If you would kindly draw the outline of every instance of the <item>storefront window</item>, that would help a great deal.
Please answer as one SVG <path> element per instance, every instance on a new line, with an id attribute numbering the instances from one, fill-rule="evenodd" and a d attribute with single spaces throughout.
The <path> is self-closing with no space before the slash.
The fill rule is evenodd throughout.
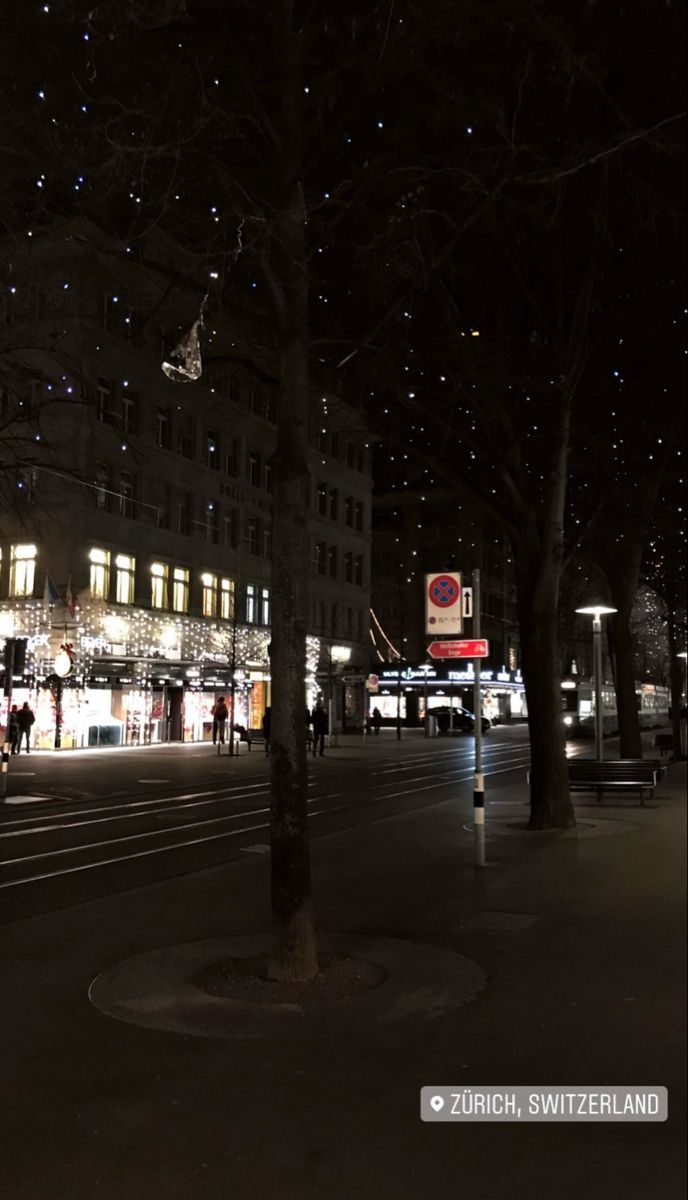
<path id="1" fill-rule="evenodd" d="M 173 575 L 173 610 L 179 612 L 187 612 L 189 605 L 189 570 L 182 568 L 174 568 Z"/>
<path id="2" fill-rule="evenodd" d="M 10 595 L 14 597 L 24 597 L 33 595 L 35 577 L 35 562 L 38 548 L 33 544 L 18 544 L 12 546 L 11 555 L 10 588 Z"/>
<path id="3" fill-rule="evenodd" d="M 202 608 L 203 616 L 208 617 L 216 617 L 217 609 L 218 585 L 217 576 L 208 573 L 201 575 L 202 589 Z"/>
<path id="4" fill-rule="evenodd" d="M 246 588 L 246 624 L 252 624 L 256 622 L 256 586 L 248 584 Z"/>
<path id="5" fill-rule="evenodd" d="M 116 601 L 121 604 L 133 604 L 135 596 L 135 557 L 121 554 L 116 556 L 115 562 L 116 568 Z"/>
<path id="6" fill-rule="evenodd" d="M 151 608 L 162 609 L 167 608 L 168 572 L 168 565 L 163 563 L 155 562 L 151 564 Z"/>
<path id="7" fill-rule="evenodd" d="M 90 594 L 95 599 L 107 599 L 109 594 L 110 552 L 99 548 L 92 548 L 90 552 Z"/>
<path id="8" fill-rule="evenodd" d="M 234 581 L 228 578 L 222 578 L 221 582 L 220 599 L 220 617 L 224 620 L 233 620 L 234 616 Z"/>

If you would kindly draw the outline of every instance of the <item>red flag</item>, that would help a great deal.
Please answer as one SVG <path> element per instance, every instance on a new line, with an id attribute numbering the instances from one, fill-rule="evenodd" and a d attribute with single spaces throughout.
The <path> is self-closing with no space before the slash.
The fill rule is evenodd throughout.
<path id="1" fill-rule="evenodd" d="M 76 600 L 72 590 L 72 578 L 70 574 L 66 590 L 65 601 L 66 606 L 71 616 L 74 617 L 76 612 Z"/>

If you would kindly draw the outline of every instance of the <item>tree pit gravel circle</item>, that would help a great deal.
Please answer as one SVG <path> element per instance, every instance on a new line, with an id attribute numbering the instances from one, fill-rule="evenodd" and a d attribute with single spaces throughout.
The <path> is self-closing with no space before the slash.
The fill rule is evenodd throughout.
<path id="1" fill-rule="evenodd" d="M 273 941 L 268 935 L 236 935 L 155 949 L 108 967 L 92 981 L 88 992 L 91 1003 L 104 1015 L 143 1028 L 182 1035 L 240 1040 L 262 1038 L 295 1039 L 363 1033 L 409 1019 L 430 1021 L 472 1003 L 487 984 L 486 972 L 474 961 L 447 948 L 398 939 L 351 933 L 318 934 L 318 956 L 323 972 L 313 981 L 298 983 L 267 980 L 266 968 Z"/>
<path id="2" fill-rule="evenodd" d="M 340 955 L 324 954 L 318 956 L 319 973 L 314 979 L 303 982 L 289 982 L 273 980 L 267 977 L 267 959 L 264 955 L 220 960 L 203 967 L 192 977 L 193 984 L 211 996 L 233 1000 L 277 1004 L 287 1002 L 297 1003 L 306 1008 L 310 1005 L 325 1002 L 335 1003 L 381 985 L 387 978 L 386 972 L 376 962 Z"/>

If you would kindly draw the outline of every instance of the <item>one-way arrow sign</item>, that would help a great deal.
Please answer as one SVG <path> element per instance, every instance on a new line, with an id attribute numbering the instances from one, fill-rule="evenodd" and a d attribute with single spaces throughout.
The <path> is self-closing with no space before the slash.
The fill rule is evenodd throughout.
<path id="1" fill-rule="evenodd" d="M 474 639 L 472 640 L 458 640 L 436 641 L 431 642 L 428 647 L 428 653 L 433 659 L 470 658 L 483 658 L 488 656 L 489 650 L 488 641 L 484 639 Z"/>

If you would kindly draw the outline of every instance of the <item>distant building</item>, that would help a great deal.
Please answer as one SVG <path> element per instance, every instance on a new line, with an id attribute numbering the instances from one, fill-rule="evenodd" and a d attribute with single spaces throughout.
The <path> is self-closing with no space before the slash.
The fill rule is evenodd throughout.
<path id="1" fill-rule="evenodd" d="M 233 307 L 210 310 L 203 336 L 203 375 L 197 383 L 172 382 L 161 371 L 161 362 L 198 315 L 203 292 L 176 248 L 160 241 L 131 253 L 80 220 L 4 249 L 8 279 L 0 338 L 0 459 L 4 491 L 0 528 L 0 638 L 25 635 L 29 640 L 26 675 L 14 681 L 15 699 L 35 706 L 37 745 L 53 746 L 57 714 L 54 660 L 62 644 L 71 644 L 75 666 L 62 687 L 62 747 L 208 738 L 212 704 L 235 683 L 237 724 L 257 729 L 270 696 L 271 561 L 281 550 L 272 544 L 272 452 L 276 438 L 275 334 L 268 315 Z M 360 698 L 338 681 L 345 664 L 367 664 L 370 574 L 371 464 L 362 425 L 326 382 L 314 380 L 310 460 L 311 592 L 308 637 L 308 697 L 331 694 L 336 727 L 361 725 Z"/>
<path id="2" fill-rule="evenodd" d="M 398 689 L 395 685 L 394 663 L 400 661 L 408 673 L 401 686 L 402 719 L 413 725 L 422 717 L 426 691 L 430 708 L 445 703 L 451 683 L 457 703 L 460 695 L 472 705 L 470 689 L 465 676 L 469 663 L 438 661 L 425 689 L 421 665 L 429 660 L 425 649 L 431 639 L 425 632 L 425 573 L 461 571 L 463 586 L 470 586 L 473 568 L 481 569 L 481 636 L 489 640 L 490 656 L 483 664 L 488 682 L 486 703 L 491 715 L 521 716 L 523 711 L 523 686 L 520 674 L 519 646 L 511 554 L 503 532 L 474 508 L 456 505 L 456 500 L 433 491 L 426 495 L 394 489 L 373 494 L 372 620 L 373 654 L 381 680 L 378 707 L 386 719 L 396 719 Z M 466 619 L 463 637 L 471 637 L 471 620 Z"/>

